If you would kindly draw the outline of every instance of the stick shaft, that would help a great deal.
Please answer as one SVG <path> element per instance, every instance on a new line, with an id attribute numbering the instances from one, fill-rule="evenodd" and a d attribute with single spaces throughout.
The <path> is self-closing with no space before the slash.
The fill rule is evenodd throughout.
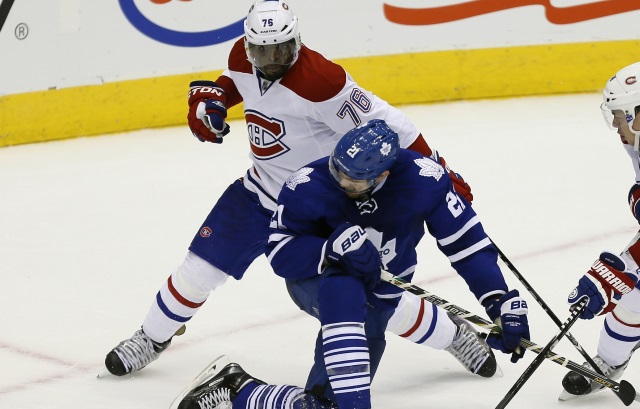
<path id="1" fill-rule="evenodd" d="M 381 275 L 382 280 L 405 290 L 431 303 L 441 307 L 448 312 L 465 319 L 472 323 L 496 333 L 501 334 L 502 330 L 499 326 L 454 304 L 450 303 L 444 299 L 410 283 L 397 277 L 386 271 L 382 270 Z M 545 358 L 570 369 L 604 386 L 617 392 L 620 391 L 620 384 L 564 357 L 550 351 L 544 355 Z M 539 355 L 544 348 L 536 344 L 523 338 L 519 341 L 521 346 Z M 635 390 L 633 392 L 635 398 Z"/>
<path id="2" fill-rule="evenodd" d="M 559 328 L 562 328 L 562 323 L 556 315 L 546 303 L 538 294 L 513 264 L 494 242 L 494 241 L 490 239 L 493 245 L 497 251 L 501 260 L 505 263 L 509 269 L 523 285 L 547 314 Z M 572 334 L 567 331 L 565 335 L 592 368 L 600 375 L 604 375 L 602 371 L 586 351 Z M 640 237 L 640 231 L 629 244 L 629 245 L 633 244 Z M 619 398 L 622 399 L 618 392 L 614 391 Z"/>
<path id="3" fill-rule="evenodd" d="M 578 320 L 579 316 L 586 306 L 588 300 L 587 298 L 583 298 L 572 312 L 567 322 L 561 323 L 560 330 L 542 350 L 525 370 L 497 406 L 496 409 L 504 409 L 517 393 L 533 374 L 542 363 L 551 350 L 568 331 L 573 324 Z"/>

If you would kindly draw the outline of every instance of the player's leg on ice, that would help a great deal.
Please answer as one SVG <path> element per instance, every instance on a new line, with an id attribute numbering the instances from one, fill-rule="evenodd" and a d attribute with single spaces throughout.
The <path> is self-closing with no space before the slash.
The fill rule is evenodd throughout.
<path id="1" fill-rule="evenodd" d="M 171 405 L 169 409 L 201 409 L 205 408 L 216 409 L 337 409 L 336 404 L 306 393 L 301 387 L 289 385 L 268 385 L 245 372 L 240 365 L 230 362 L 226 356 L 221 356 L 208 365 L 178 396 Z"/>
<path id="2" fill-rule="evenodd" d="M 636 288 L 631 292 L 622 296 L 616 307 L 605 316 L 604 324 L 601 330 L 597 352 L 593 360 L 606 377 L 616 380 L 621 378 L 634 352 L 640 345 L 640 290 Z M 569 399 L 572 395 L 585 395 L 598 392 L 604 389 L 600 384 L 591 381 L 571 370 L 563 379 L 562 383 L 564 390 L 559 400 Z M 585 367 L 591 367 L 586 362 Z"/>
<path id="3" fill-rule="evenodd" d="M 398 304 L 387 324 L 387 330 L 415 343 L 428 346 L 435 349 L 444 349 L 455 357 L 468 371 L 483 377 L 491 377 L 496 373 L 497 363 L 493 351 L 472 325 L 460 318 L 448 314 L 445 310 L 410 293 L 402 290 Z"/>
<path id="4" fill-rule="evenodd" d="M 370 382 L 384 350 L 384 331 L 389 315 L 384 316 L 376 313 L 375 309 L 368 305 L 363 282 L 352 277 L 342 275 L 338 267 L 328 267 L 321 276 L 300 280 L 287 280 L 287 288 L 292 299 L 300 309 L 320 320 L 322 326 L 317 339 L 314 357 L 314 364 L 310 372 L 305 389 L 311 394 L 350 408 L 368 408 L 370 404 Z"/>
<path id="5" fill-rule="evenodd" d="M 224 283 L 230 275 L 239 280 L 253 260 L 263 253 L 268 234 L 268 227 L 271 213 L 260 205 L 257 195 L 245 189 L 239 180 L 227 188 L 211 211 L 194 238 L 183 262 L 162 285 L 153 302 L 140 329 L 130 338 L 121 342 L 106 355 L 105 364 L 112 374 L 120 376 L 139 370 L 153 361 L 168 347 L 174 334 L 181 334 L 183 327 L 201 307 L 213 290 Z"/>
<path id="6" fill-rule="evenodd" d="M 330 267 L 320 284 L 318 294 L 320 322 L 322 326 L 323 350 L 324 361 L 328 377 L 337 405 L 341 408 L 366 409 L 371 408 L 370 385 L 370 367 L 369 350 L 364 328 L 366 311 L 366 302 L 365 285 L 363 281 L 350 275 L 343 274 L 340 269 Z"/>

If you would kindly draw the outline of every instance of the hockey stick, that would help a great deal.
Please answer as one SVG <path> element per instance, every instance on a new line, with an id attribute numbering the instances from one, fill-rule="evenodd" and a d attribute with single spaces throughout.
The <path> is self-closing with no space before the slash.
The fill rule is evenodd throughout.
<path id="1" fill-rule="evenodd" d="M 1 31 L 4 24 L 13 5 L 14 1 L 15 0 L 5 0 L 0 2 L 0 31 Z"/>
<path id="2" fill-rule="evenodd" d="M 561 324 L 560 330 L 540 352 L 539 354 L 524 371 L 504 397 L 496 407 L 496 409 L 504 409 L 516 394 L 528 380 L 542 363 L 547 356 L 548 353 L 556 346 L 559 341 L 568 331 L 571 326 L 578 320 L 579 316 L 585 308 L 589 299 L 585 297 L 581 299 L 576 308 L 572 310 L 570 317 L 566 322 Z"/>
<path id="3" fill-rule="evenodd" d="M 407 291 L 431 303 L 441 307 L 448 312 L 458 316 L 478 326 L 499 334 L 502 332 L 501 328 L 497 325 L 460 307 L 450 303 L 444 299 L 432 294 L 425 290 L 395 276 L 385 270 L 381 270 L 381 278 L 382 280 Z M 591 370 L 566 358 L 549 351 L 545 356 L 546 359 L 550 360 L 602 385 L 619 393 L 620 398 L 627 407 L 633 402 L 636 395 L 635 388 L 628 382 L 623 380 L 619 383 L 604 376 L 602 376 Z M 519 341 L 521 346 L 539 355 L 543 348 L 532 342 L 523 338 Z"/>
<path id="4" fill-rule="evenodd" d="M 497 251 L 501 260 L 502 260 L 538 303 L 559 328 L 562 328 L 562 323 L 556 315 L 527 281 L 524 277 L 500 249 L 490 237 L 490 239 L 493 245 Z M 579 343 L 573 336 L 571 333 L 567 332 L 566 336 L 585 359 L 588 364 L 600 375 L 604 375 L 602 371 Z M 631 244 L 637 240 L 640 233 L 632 240 Z M 618 398 L 622 399 L 618 394 Z"/>

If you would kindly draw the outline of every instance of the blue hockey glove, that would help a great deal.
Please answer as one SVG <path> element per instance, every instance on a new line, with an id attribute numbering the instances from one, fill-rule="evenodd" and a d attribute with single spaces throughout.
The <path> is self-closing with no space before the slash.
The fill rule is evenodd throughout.
<path id="1" fill-rule="evenodd" d="M 341 266 L 347 274 L 351 275 L 363 281 L 370 290 L 380 281 L 380 276 L 382 264 L 378 250 L 372 242 L 367 238 L 367 234 L 364 229 L 359 226 L 346 223 L 336 229 L 326 241 L 325 250 L 325 258 L 329 264 L 337 264 Z"/>
<path id="2" fill-rule="evenodd" d="M 506 353 L 512 353 L 511 362 L 515 363 L 524 356 L 525 348 L 519 346 L 521 338 L 530 340 L 530 333 L 527 316 L 528 310 L 526 301 L 519 296 L 518 290 L 512 290 L 498 298 L 494 298 L 485 302 L 485 308 L 490 318 L 502 328 L 502 334 L 498 335 L 494 333 L 490 334 L 487 339 L 487 344 L 491 347 Z"/>
<path id="3" fill-rule="evenodd" d="M 584 319 L 591 319 L 597 315 L 602 315 L 607 313 L 614 309 L 622 295 L 629 293 L 633 290 L 639 278 L 634 271 L 627 271 L 627 266 L 624 260 L 618 256 L 609 252 L 603 252 L 591 267 L 589 271 L 579 280 L 578 285 L 568 296 L 568 302 L 572 307 L 582 298 L 586 296 L 589 300 L 586 307 L 580 317 Z"/>
<path id="4" fill-rule="evenodd" d="M 226 101 L 226 96 L 223 89 L 218 86 L 214 81 L 194 81 L 190 83 L 190 90 L 188 98 L 189 111 L 187 117 L 189 126 L 194 136 L 202 142 L 208 141 L 215 143 L 222 143 L 223 137 L 229 133 L 230 129 L 229 125 L 224 122 L 227 116 Z"/>

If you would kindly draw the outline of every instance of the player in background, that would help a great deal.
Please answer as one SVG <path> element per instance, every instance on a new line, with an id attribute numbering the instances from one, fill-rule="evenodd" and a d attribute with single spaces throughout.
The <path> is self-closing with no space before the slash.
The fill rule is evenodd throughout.
<path id="1" fill-rule="evenodd" d="M 584 319 L 591 319 L 595 316 L 605 315 L 604 323 L 600 333 L 597 354 L 593 360 L 605 376 L 615 380 L 621 377 L 640 341 L 640 290 L 636 286 L 638 281 L 640 253 L 639 233 L 621 253 L 603 252 L 590 269 L 579 281 L 577 287 L 569 294 L 568 301 L 572 306 L 585 296 L 590 297 L 586 309 L 580 317 Z M 640 116 L 637 115 L 640 110 L 640 62 L 621 69 L 606 83 L 603 102 L 601 108 L 608 127 L 617 131 L 624 148 L 630 156 L 635 175 L 635 182 L 629 190 L 628 199 L 632 214 L 640 223 L 640 158 L 639 154 L 640 132 Z M 562 384 L 564 388 L 559 400 L 569 399 L 572 395 L 585 395 L 604 390 L 600 384 L 593 382 L 574 372 L 569 372 L 563 379 Z"/>
<path id="2" fill-rule="evenodd" d="M 173 336 L 184 331 L 184 326 L 202 306 L 212 291 L 231 277 L 240 280 L 253 260 L 264 253 L 268 237 L 269 221 L 276 207 L 276 199 L 286 178 L 305 164 L 330 154 L 338 139 L 353 127 L 373 118 L 384 118 L 392 129 L 398 133 L 400 146 L 431 156 L 447 169 L 459 192 L 471 203 L 472 197 L 469 187 L 463 179 L 449 170 L 443 158 L 430 148 L 420 133 L 403 113 L 358 85 L 344 69 L 301 43 L 298 20 L 286 3 L 280 0 L 264 0 L 252 4 L 245 21 L 245 36 L 234 44 L 228 58 L 228 67 L 216 81 L 196 81 L 190 84 L 188 122 L 193 135 L 200 140 L 220 144 L 230 128 L 225 122 L 227 109 L 243 102 L 249 140 L 252 165 L 245 175 L 229 186 L 216 203 L 195 236 L 182 263 L 166 280 L 157 294 L 139 330 L 130 338 L 123 341 L 107 354 L 104 364 L 112 374 L 120 376 L 139 370 L 153 361 L 168 347 Z M 422 300 L 408 293 L 390 330 L 415 342 L 423 342 L 429 330 L 428 322 L 421 320 Z"/>
<path id="3" fill-rule="evenodd" d="M 497 262 L 498 256 L 472 207 L 456 193 L 448 173 L 440 164 L 416 152 L 399 148 L 399 136 L 382 120 L 374 119 L 348 132 L 337 144 L 331 155 L 304 166 L 289 177 L 279 195 L 277 211 L 273 215 L 267 253 L 274 272 L 286 279 L 289 292 L 299 307 L 320 321 L 321 326 L 316 347 L 314 368 L 303 393 L 301 389 L 288 386 L 267 385 L 249 381 L 250 376 L 234 365 L 201 381 L 185 398 L 180 409 L 194 409 L 213 401 L 213 397 L 234 395 L 233 408 L 325 408 L 328 401 L 349 409 L 371 408 L 370 384 L 384 347 L 384 326 L 376 325 L 379 320 L 386 321 L 396 308 L 404 291 L 379 279 L 382 268 L 411 282 L 417 263 L 416 247 L 427 229 L 492 320 L 502 324 L 503 335 L 491 334 L 487 342 L 493 347 L 511 355 L 514 363 L 525 353 L 518 348 L 521 338 L 530 339 L 526 303 L 516 290 L 509 291 Z M 495 358 L 468 323 L 455 315 L 451 321 L 443 309 L 427 303 L 437 349 L 453 349 L 481 361 L 481 370 L 492 376 L 496 369 Z M 288 406 L 272 402 L 285 402 L 292 393 L 302 403 Z"/>

